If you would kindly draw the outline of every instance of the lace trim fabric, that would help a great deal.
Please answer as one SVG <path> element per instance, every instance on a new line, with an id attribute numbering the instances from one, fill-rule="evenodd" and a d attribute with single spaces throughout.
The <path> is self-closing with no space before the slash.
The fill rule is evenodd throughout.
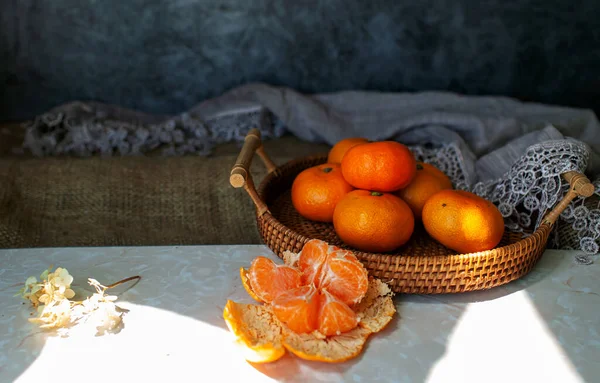
<path id="1" fill-rule="evenodd" d="M 450 177 L 455 188 L 463 190 L 468 190 L 468 186 L 464 162 L 462 159 L 462 153 L 456 144 L 451 143 L 439 148 L 426 148 L 422 146 L 411 146 L 409 147 L 417 160 L 418 161 L 429 163 L 433 165 L 442 171 Z"/>
<path id="2" fill-rule="evenodd" d="M 281 137 L 286 130 L 284 124 L 268 111 L 258 108 L 225 114 L 202 120 L 187 113 L 156 123 L 129 122 L 118 118 L 108 118 L 102 112 L 96 112 L 83 105 L 67 111 L 53 111 L 39 116 L 27 126 L 24 147 L 37 156 L 139 155 L 157 150 L 163 155 L 179 156 L 188 154 L 207 155 L 215 145 L 227 142 L 242 142 L 250 129 L 259 128 L 264 139 Z M 579 141 L 565 139 L 540 143 L 529 147 L 519 161 L 500 179 L 468 185 L 462 153 L 457 145 L 452 143 L 436 148 L 417 146 L 410 147 L 418 160 L 431 163 L 447 174 L 457 189 L 469 190 L 493 202 L 504 216 L 507 229 L 528 235 L 539 226 L 544 216 L 568 191 L 569 185 L 562 181 L 561 174 L 569 170 L 585 171 L 589 156 L 588 148 Z M 575 257 L 576 263 L 589 264 L 593 262 L 590 256 L 599 253 L 600 233 L 600 180 L 595 180 L 595 194 L 589 198 L 576 198 L 560 216 L 548 244 L 552 248 L 581 250 L 584 254 Z"/>
<path id="3" fill-rule="evenodd" d="M 57 156 L 66 155 L 84 157 L 95 155 L 108 156 L 118 155 L 122 156 L 146 154 L 158 150 L 161 155 L 176 156 L 191 154 L 208 155 L 215 145 L 232 141 L 242 142 L 249 130 L 256 127 L 260 129 L 264 140 L 279 137 L 285 132 L 282 123 L 274 120 L 272 115 L 263 109 L 244 110 L 237 113 L 230 113 L 203 120 L 186 113 L 155 123 L 145 123 L 125 121 L 121 119 L 108 118 L 101 112 L 91 112 L 83 104 L 67 111 L 55 111 L 46 113 L 39 116 L 26 126 L 24 149 L 30 150 L 35 156 Z"/>
<path id="4" fill-rule="evenodd" d="M 562 199 L 569 189 L 569 185 L 562 180 L 561 173 L 573 170 L 583 172 L 587 167 L 589 152 L 583 143 L 570 140 L 559 140 L 546 142 L 530 146 L 525 153 L 501 179 L 484 182 L 479 182 L 471 186 L 467 184 L 461 153 L 457 146 L 452 144 L 436 149 L 427 149 L 417 146 L 410 147 L 418 160 L 431 163 L 439 168 L 449 176 L 457 189 L 468 190 L 489 200 L 497 206 L 505 219 L 505 224 L 508 230 L 520 232 L 527 236 L 538 228 L 544 216 Z M 594 261 L 590 256 L 599 253 L 600 225 L 600 180 L 595 180 L 595 194 L 589 198 L 576 198 L 564 211 L 559 218 L 548 244 L 549 248 L 581 250 L 584 254 L 576 255 L 575 262 L 582 264 L 590 264 Z"/>

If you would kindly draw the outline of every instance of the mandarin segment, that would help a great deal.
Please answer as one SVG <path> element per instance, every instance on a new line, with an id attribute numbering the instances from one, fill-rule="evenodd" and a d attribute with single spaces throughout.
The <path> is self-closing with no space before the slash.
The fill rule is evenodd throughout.
<path id="1" fill-rule="evenodd" d="M 271 305 L 273 311 L 279 320 L 287 325 L 293 331 L 297 333 L 309 333 L 313 331 L 317 328 L 317 323 L 320 305 L 319 298 L 319 293 L 313 284 L 309 286 L 304 286 L 284 292 L 274 299 Z"/>
<path id="2" fill-rule="evenodd" d="M 329 245 L 323 241 L 314 239 L 307 242 L 300 253 L 298 261 L 298 266 L 302 274 L 302 282 L 305 284 L 309 284 L 314 283 L 317 288 L 320 288 L 321 271 L 327 259 L 329 252 Z"/>
<path id="3" fill-rule="evenodd" d="M 348 305 L 354 305 L 361 301 L 368 288 L 368 271 L 356 258 L 352 259 L 330 257 L 323 269 L 323 275 L 321 281 L 321 288 L 326 289 L 337 298 Z"/>
<path id="4" fill-rule="evenodd" d="M 355 328 L 358 324 L 358 318 L 356 314 L 349 306 L 325 289 L 322 289 L 320 298 L 321 302 L 318 320 L 318 331 L 326 336 L 339 335 Z"/>
<path id="5" fill-rule="evenodd" d="M 345 259 L 350 261 L 354 261 L 360 263 L 360 262 L 353 252 L 349 251 L 350 250 L 336 248 L 331 250 L 328 256 L 331 259 Z"/>
<path id="6" fill-rule="evenodd" d="M 239 346 L 242 353 L 247 361 L 255 363 L 266 363 L 275 361 L 282 357 L 286 351 L 282 344 L 282 336 L 281 327 L 273 314 L 266 306 L 238 303 L 228 300 L 224 308 L 223 316 L 227 326 L 235 339 L 235 343 Z"/>
<path id="7" fill-rule="evenodd" d="M 337 246 L 333 245 L 329 245 L 328 248 L 328 253 L 331 253 L 338 250 L 342 250 Z"/>
<path id="8" fill-rule="evenodd" d="M 252 262 L 248 272 L 248 277 L 252 291 L 263 302 L 270 302 L 280 294 L 288 290 L 302 286 L 300 270 L 284 265 L 277 265 L 270 259 L 263 256 L 258 256 Z"/>

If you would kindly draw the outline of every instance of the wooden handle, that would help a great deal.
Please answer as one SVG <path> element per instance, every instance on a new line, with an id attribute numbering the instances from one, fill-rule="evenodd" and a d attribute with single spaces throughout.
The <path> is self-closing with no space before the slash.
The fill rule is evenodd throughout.
<path id="1" fill-rule="evenodd" d="M 579 196 L 584 197 L 589 197 L 593 195 L 595 190 L 595 187 L 585 175 L 579 172 L 575 171 L 570 171 L 563 174 L 562 177 L 571 185 L 571 189 Z"/>
<path id="2" fill-rule="evenodd" d="M 585 175 L 576 171 L 570 171 L 562 174 L 563 179 L 570 184 L 570 189 L 561 201 L 548 213 L 543 222 L 551 225 L 555 223 L 560 215 L 575 197 L 589 197 L 593 195 L 595 190 L 595 187 Z"/>
<path id="3" fill-rule="evenodd" d="M 255 128 L 250 130 L 245 138 L 243 146 L 230 173 L 230 183 L 233 187 L 238 188 L 244 187 L 250 196 L 257 208 L 260 216 L 269 210 L 266 205 L 260 198 L 255 188 L 250 171 L 251 164 L 255 153 L 259 154 L 269 173 L 275 171 L 276 166 L 267 155 L 262 145 L 261 134 L 259 130 Z"/>
<path id="4" fill-rule="evenodd" d="M 261 145 L 261 135 L 259 130 L 255 128 L 256 129 L 251 129 L 245 138 L 243 146 L 230 173 L 230 183 L 233 187 L 238 188 L 243 187 L 246 183 L 246 181 L 250 173 L 250 168 L 254 154 Z"/>
<path id="5" fill-rule="evenodd" d="M 245 139 L 244 144 L 230 173 L 230 183 L 234 188 L 239 188 L 244 186 L 250 176 L 250 168 L 254 154 L 258 153 L 266 167 L 268 172 L 270 173 L 276 169 L 276 165 L 272 162 L 264 150 L 261 139 L 261 132 L 255 128 L 250 130 Z"/>

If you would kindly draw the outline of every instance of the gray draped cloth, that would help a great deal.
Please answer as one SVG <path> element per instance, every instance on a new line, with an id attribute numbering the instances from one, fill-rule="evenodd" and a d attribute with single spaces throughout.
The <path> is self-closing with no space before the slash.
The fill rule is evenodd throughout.
<path id="1" fill-rule="evenodd" d="M 422 159 L 434 161 L 464 188 L 477 192 L 500 206 L 510 228 L 521 229 L 539 224 L 540 216 L 556 202 L 565 190 L 558 174 L 567 170 L 577 170 L 587 173 L 600 190 L 600 124 L 595 114 L 589 110 L 522 102 L 511 98 L 491 96 L 466 96 L 444 92 L 392 93 L 349 91 L 327 94 L 303 94 L 292 89 L 253 83 L 233 89 L 219 97 L 207 100 L 178 116 L 155 116 L 96 103 L 75 103 L 62 106 L 39 117 L 29 125 L 25 146 L 37 155 L 73 154 L 77 155 L 106 154 L 138 154 L 166 145 L 165 153 L 173 155 L 191 153 L 208 154 L 212 145 L 227 141 L 241 141 L 249 128 L 258 125 L 266 138 L 278 137 L 287 131 L 306 141 L 333 144 L 344 138 L 360 136 L 373 140 L 396 140 L 411 146 Z M 580 241 L 579 248 L 588 253 L 597 253 L 600 234 L 600 209 L 587 203 L 575 201 L 563 215 L 562 228 L 568 228 Z"/>
<path id="2" fill-rule="evenodd" d="M 500 178 L 524 153 L 527 147 L 540 142 L 570 138 L 586 143 L 591 154 L 588 171 L 592 175 L 600 175 L 600 124 L 593 111 L 522 102 L 504 97 L 465 96 L 442 92 L 400 93 L 386 93 L 351 91 L 329 94 L 305 95 L 288 88 L 274 87 L 262 84 L 251 84 L 233 90 L 220 97 L 206 101 L 191 111 L 201 116 L 207 116 L 216 111 L 237 106 L 242 107 L 258 104 L 264 106 L 279 118 L 290 132 L 305 140 L 333 144 L 343 138 L 357 136 L 375 140 L 394 139 L 409 145 L 431 144 L 437 146 L 453 142 L 458 145 L 465 159 L 466 175 L 470 183 Z"/>

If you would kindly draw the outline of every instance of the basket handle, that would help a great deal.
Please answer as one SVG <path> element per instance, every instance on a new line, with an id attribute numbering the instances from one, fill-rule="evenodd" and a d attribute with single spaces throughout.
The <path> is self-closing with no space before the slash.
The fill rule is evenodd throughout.
<path id="1" fill-rule="evenodd" d="M 276 169 L 276 166 L 267 155 L 262 144 L 260 129 L 253 128 L 248 133 L 245 138 L 243 146 L 230 173 L 230 184 L 235 188 L 239 188 L 243 187 L 249 194 L 257 209 L 260 217 L 268 210 L 267 205 L 261 199 L 256 191 L 250 171 L 250 167 L 255 153 L 257 153 L 263 162 L 269 174 Z"/>
<path id="2" fill-rule="evenodd" d="M 570 184 L 570 189 L 560 202 L 548 213 L 543 222 L 550 225 L 554 224 L 560 215 L 570 203 L 573 199 L 579 196 L 588 198 L 593 195 L 595 190 L 595 187 L 585 175 L 577 171 L 570 171 L 562 174 L 563 179 Z"/>

